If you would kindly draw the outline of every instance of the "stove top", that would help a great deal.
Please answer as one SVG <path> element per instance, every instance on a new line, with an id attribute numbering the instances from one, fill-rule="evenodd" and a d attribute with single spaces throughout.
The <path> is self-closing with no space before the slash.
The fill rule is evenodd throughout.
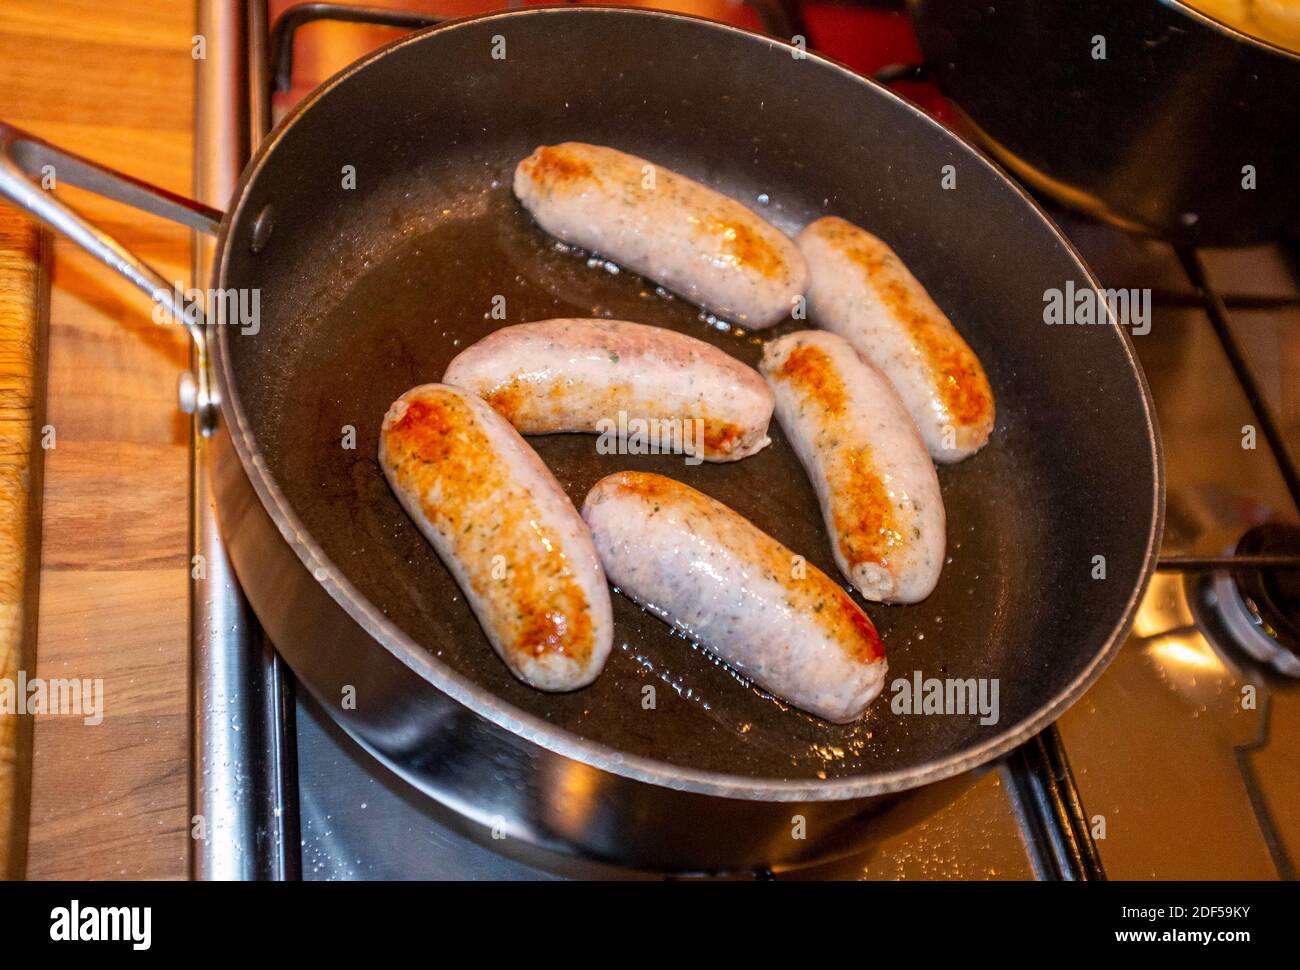
<path id="1" fill-rule="evenodd" d="M 800 879 L 997 878 L 1244 879 L 1295 878 L 1300 841 L 1300 683 L 1279 672 L 1300 664 L 1294 651 L 1295 585 L 1276 571 L 1235 574 L 1206 568 L 1222 555 L 1295 555 L 1286 534 L 1254 531 L 1266 523 L 1297 522 L 1298 483 L 1288 454 L 1300 446 L 1300 287 L 1296 246 L 1184 251 L 1053 211 L 1105 287 L 1150 289 L 1154 303 L 1150 331 L 1133 339 L 1154 396 L 1164 447 L 1169 500 L 1161 563 L 1127 643 L 1103 677 L 1050 731 L 991 767 L 923 789 L 881 813 L 868 844 L 846 845 L 835 862 L 757 877 Z M 198 877 L 541 879 L 569 876 L 633 876 L 491 840 L 400 780 L 353 742 L 309 697 L 293 695 L 291 677 L 262 643 L 223 561 L 205 497 L 196 495 L 196 537 L 216 564 L 196 593 L 196 808 L 214 820 L 208 842 L 196 844 L 194 871 Z M 397 33 L 354 23 L 268 25 L 280 7 L 202 0 L 204 23 L 231 39 L 232 63 L 200 63 L 199 196 L 222 202 L 248 144 L 266 131 L 266 122 L 334 70 Z M 823 30 L 830 53 L 867 71 L 914 55 L 905 19 L 893 11 L 859 10 L 892 48 L 866 52 L 845 49 L 852 11 L 813 4 L 723 5 L 708 11 L 783 35 L 808 30 L 815 50 Z M 388 15 L 394 24 L 417 27 L 435 5 L 423 3 Z M 903 92 L 944 117 L 942 101 L 933 90 L 915 86 Z M 462 4 L 437 7 L 444 15 L 471 12 Z M 279 74 L 261 73 L 270 49 Z"/>

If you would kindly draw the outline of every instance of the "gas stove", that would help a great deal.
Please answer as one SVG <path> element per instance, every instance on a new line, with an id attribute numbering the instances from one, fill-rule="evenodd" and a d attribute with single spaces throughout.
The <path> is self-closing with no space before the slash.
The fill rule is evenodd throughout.
<path id="1" fill-rule="evenodd" d="M 925 788 L 881 813 L 867 842 L 844 845 L 834 862 L 755 877 L 786 879 L 1003 878 L 1012 879 L 1290 879 L 1300 858 L 1300 593 L 1300 480 L 1290 456 L 1300 444 L 1300 246 L 1283 244 L 1231 250 L 1180 249 L 1052 211 L 1107 288 L 1150 291 L 1151 329 L 1133 340 L 1151 387 L 1163 438 L 1169 503 L 1161 562 L 1128 641 L 1102 679 L 1053 727 L 991 767 Z M 522 856 L 408 786 L 349 738 L 308 695 L 295 692 L 292 675 L 262 638 L 225 558 L 205 482 L 203 441 L 194 443 L 193 550 L 209 564 L 193 588 L 194 810 L 209 820 L 208 839 L 195 843 L 192 868 L 195 878 L 397 879 L 530 879 L 638 876 L 565 858 Z M 200 0 L 200 28 L 212 53 L 198 63 L 197 198 L 224 203 L 251 148 L 291 103 L 352 58 L 408 29 L 480 9 L 463 3 L 386 9 L 277 3 Z M 946 121 L 943 99 L 896 63 L 916 56 L 904 16 L 896 11 L 774 2 L 747 6 L 723 2 L 697 11 L 788 38 L 798 34 L 863 71 L 876 72 Z M 196 245 L 195 278 L 206 277 L 208 249 Z"/>

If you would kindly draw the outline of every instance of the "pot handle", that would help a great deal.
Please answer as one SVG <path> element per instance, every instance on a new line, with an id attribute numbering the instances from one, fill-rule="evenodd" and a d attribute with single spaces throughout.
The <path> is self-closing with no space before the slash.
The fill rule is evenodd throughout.
<path id="1" fill-rule="evenodd" d="M 5 198 L 130 281 L 166 309 L 171 320 L 183 322 L 195 344 L 196 376 L 195 410 L 202 433 L 210 433 L 215 426 L 217 398 L 209 367 L 205 323 L 201 306 L 187 306 L 174 286 L 115 239 L 55 197 L 52 191 L 59 180 L 214 236 L 224 215 L 221 211 L 164 190 L 56 147 L 21 129 L 0 121 L 0 198 Z"/>

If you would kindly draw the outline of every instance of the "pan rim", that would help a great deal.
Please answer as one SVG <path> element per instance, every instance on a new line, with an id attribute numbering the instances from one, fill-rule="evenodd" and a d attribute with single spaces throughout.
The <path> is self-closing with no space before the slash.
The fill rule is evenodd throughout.
<path id="1" fill-rule="evenodd" d="M 811 802 L 853 800 L 906 790 L 963 773 L 1002 755 L 1052 723 L 1099 677 L 1125 640 L 1154 570 L 1165 513 L 1164 460 L 1150 390 L 1129 336 L 1112 316 L 1108 325 L 1115 332 L 1140 392 L 1145 430 L 1152 457 L 1152 515 L 1139 577 L 1113 628 L 1073 680 L 1028 717 L 976 745 L 918 766 L 829 780 L 764 778 L 677 767 L 666 761 L 625 753 L 599 742 L 588 740 L 513 706 L 437 659 L 431 651 L 403 632 L 349 582 L 303 524 L 271 474 L 233 383 L 227 328 L 217 327 L 214 361 L 222 415 L 233 448 L 259 501 L 293 553 L 333 600 L 371 639 L 437 690 L 508 733 L 555 754 L 625 778 L 671 790 L 750 801 Z M 670 19 L 733 35 L 742 43 L 788 48 L 782 41 L 703 17 L 643 8 L 595 6 L 543 6 L 494 12 L 448 21 L 393 41 L 344 68 L 300 101 L 261 143 L 238 180 L 219 232 L 213 285 L 221 288 L 227 275 L 233 226 L 243 223 L 252 185 L 270 156 L 296 121 L 333 89 L 398 49 L 484 22 L 514 21 L 522 18 L 615 16 L 643 20 Z M 979 149 L 885 87 L 822 55 L 807 51 L 805 59 L 893 100 L 917 123 L 936 129 L 976 163 L 986 166 L 1058 240 L 1090 286 L 1100 289 L 1100 284 L 1071 241 L 1027 192 Z M 346 731 L 354 733 L 347 721 L 339 721 Z M 389 765 L 409 779 L 410 773 Z"/>
<path id="2" fill-rule="evenodd" d="M 1197 8 L 1184 0 L 1160 0 L 1163 4 L 1195 22 L 1230 41 L 1259 49 L 1261 52 L 1279 56 L 1294 62 L 1300 62 L 1300 52 L 1287 48 L 1262 37 L 1257 36 Z"/>

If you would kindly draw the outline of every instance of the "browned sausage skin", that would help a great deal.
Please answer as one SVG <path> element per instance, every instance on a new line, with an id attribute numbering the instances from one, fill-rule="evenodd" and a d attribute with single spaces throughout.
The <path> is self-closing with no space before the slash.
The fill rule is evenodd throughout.
<path id="1" fill-rule="evenodd" d="M 716 347 L 681 333 L 625 321 L 601 319 L 557 319 L 515 325 L 496 331 L 460 353 L 448 367 L 442 380 L 480 395 L 521 433 L 602 432 L 610 426 L 627 427 L 618 417 L 680 428 L 682 451 L 709 461 L 734 461 L 756 453 L 770 442 L 767 433 L 773 409 L 772 394 L 759 374 Z"/>
<path id="2" fill-rule="evenodd" d="M 807 284 L 807 269 L 797 246 L 790 238 L 742 204 L 699 183 L 646 160 L 603 146 L 571 142 L 538 148 L 516 167 L 514 192 L 544 230 L 569 243 L 599 253 L 735 323 L 754 328 L 768 327 L 789 316 Z"/>
<path id="3" fill-rule="evenodd" d="M 842 219 L 827 216 L 808 225 L 796 238 L 810 268 L 809 309 L 814 323 L 843 337 L 886 375 L 905 404 L 935 462 L 951 463 L 967 457 L 987 444 L 995 423 L 994 396 L 980 361 L 955 327 L 893 250 L 876 236 Z"/>
<path id="4" fill-rule="evenodd" d="M 727 506 L 677 481 L 651 473 L 621 472 L 602 479 L 589 492 L 582 511 L 610 580 L 626 595 L 692 638 L 763 688 L 795 706 L 834 722 L 858 719 L 883 686 L 886 669 L 884 649 L 872 622 L 840 585 Z"/>
<path id="5" fill-rule="evenodd" d="M 496 652 L 516 676 L 537 688 L 554 692 L 588 685 L 601 671 L 612 645 L 612 613 L 606 581 L 587 529 L 547 467 L 504 420 L 472 393 L 443 385 L 422 385 L 403 394 L 386 413 L 380 435 L 379 463 L 400 503 L 454 575 Z"/>

